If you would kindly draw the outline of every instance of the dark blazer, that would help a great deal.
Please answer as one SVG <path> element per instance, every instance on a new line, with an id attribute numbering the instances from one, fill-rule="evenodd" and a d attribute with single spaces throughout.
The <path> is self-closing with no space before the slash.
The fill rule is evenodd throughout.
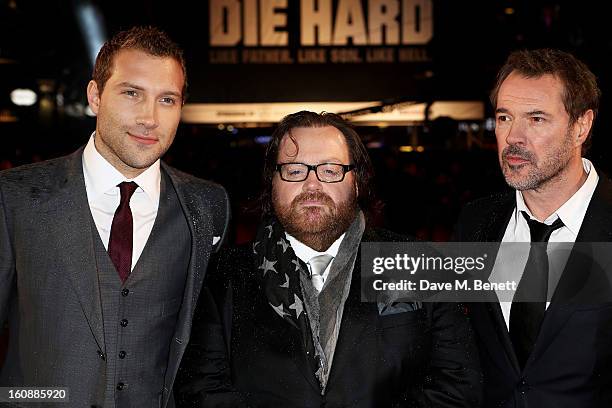
<path id="1" fill-rule="evenodd" d="M 8 357 L 1 371 L 2 386 L 21 378 L 27 384 L 34 381 L 41 386 L 69 386 L 71 406 L 83 406 L 94 395 L 104 395 L 104 381 L 98 378 L 103 368 L 98 350 L 104 350 L 104 337 L 102 311 L 91 227 L 91 216 L 84 183 L 81 149 L 69 156 L 0 172 L 0 323 L 9 318 L 9 342 Z M 222 242 L 229 214 L 228 199 L 224 188 L 178 171 L 162 163 L 162 171 L 166 172 L 174 187 L 191 232 L 191 254 L 183 298 L 170 350 L 161 403 L 165 407 L 168 402 L 178 366 L 190 336 L 191 322 L 213 245 L 213 236 L 220 236 Z M 65 326 L 55 323 L 70 321 L 70 330 L 64 330 Z"/>
<path id="2" fill-rule="evenodd" d="M 473 303 L 469 307 L 478 342 L 484 379 L 484 407 L 534 407 L 538 408 L 559 407 L 601 408 L 612 406 L 612 311 L 610 282 L 593 259 L 574 252 L 570 256 L 547 311 L 533 351 L 524 368 L 520 369 L 508 332 L 499 303 Z M 466 206 L 458 222 L 455 235 L 456 241 L 500 242 L 516 204 L 515 195 L 513 191 L 476 201 Z M 612 242 L 612 183 L 601 173 L 600 178 L 575 242 Z M 597 259 L 609 258 L 609 254 L 598 254 Z"/>
<path id="3" fill-rule="evenodd" d="M 396 314 L 380 316 L 376 304 L 360 302 L 360 256 L 356 260 L 326 392 L 323 396 L 313 370 L 309 365 L 299 332 L 279 317 L 272 309 L 258 284 L 251 247 L 222 250 L 217 269 L 210 274 L 205 289 L 210 295 L 202 296 L 194 322 L 192 337 L 180 371 L 180 406 L 227 407 L 233 406 L 265 407 L 479 407 L 480 383 L 479 363 L 469 324 L 460 304 L 425 304 L 416 310 Z M 389 241 L 394 239 L 388 232 L 366 229 L 362 241 Z"/>

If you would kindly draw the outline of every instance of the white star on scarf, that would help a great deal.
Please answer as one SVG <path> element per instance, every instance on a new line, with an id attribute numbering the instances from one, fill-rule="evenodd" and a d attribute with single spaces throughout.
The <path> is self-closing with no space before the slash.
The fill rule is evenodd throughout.
<path id="1" fill-rule="evenodd" d="M 287 274 L 285 272 L 285 281 L 284 283 L 280 285 L 280 287 L 285 288 L 289 288 L 289 278 Z"/>
<path id="2" fill-rule="evenodd" d="M 268 261 L 264 256 L 264 259 L 262 265 L 257 269 L 263 269 L 263 274 L 265 278 L 266 273 L 269 271 L 277 272 L 274 266 L 277 262 L 278 261 Z"/>
<path id="3" fill-rule="evenodd" d="M 303 306 L 302 302 L 298 296 L 294 293 L 294 303 L 289 306 L 289 309 L 295 310 L 297 318 L 299 319 L 300 315 L 303 311 Z"/>
<path id="4" fill-rule="evenodd" d="M 285 253 L 287 249 L 290 245 L 290 243 L 283 238 L 281 236 L 280 241 L 277 242 L 277 245 L 281 245 L 283 249 L 283 253 Z"/>
<path id="5" fill-rule="evenodd" d="M 271 238 L 273 230 L 273 226 L 271 225 L 267 225 L 269 226 L 264 227 L 269 230 L 268 240 L 270 238 Z"/>
<path id="6" fill-rule="evenodd" d="M 270 303 L 269 303 L 270 305 L 279 316 L 283 318 L 286 316 L 290 316 L 290 314 L 284 311 L 284 308 L 282 302 L 279 306 L 275 306 Z"/>

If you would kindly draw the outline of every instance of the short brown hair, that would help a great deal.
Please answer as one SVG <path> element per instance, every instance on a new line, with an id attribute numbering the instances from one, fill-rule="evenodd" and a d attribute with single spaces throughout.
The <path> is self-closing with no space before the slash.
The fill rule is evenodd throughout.
<path id="1" fill-rule="evenodd" d="M 374 194 L 371 184 L 374 172 L 372 164 L 366 149 L 362 142 L 360 137 L 350 124 L 338 115 L 326 112 L 318 113 L 307 111 L 300 111 L 283 118 L 274 131 L 266 151 L 263 175 L 263 190 L 260 198 L 260 202 L 263 214 L 268 215 L 272 214 L 272 181 L 276 168 L 280 144 L 285 136 L 292 138 L 291 131 L 296 128 L 317 128 L 331 126 L 337 129 L 343 134 L 348 147 L 351 164 L 355 165 L 355 178 L 358 190 L 358 201 L 360 208 L 367 213 L 371 210 L 374 202 Z"/>
<path id="2" fill-rule="evenodd" d="M 515 72 L 527 78 L 537 78 L 548 74 L 554 76 L 562 82 L 564 88 L 562 98 L 565 109 L 570 118 L 570 125 L 576 122 L 578 118 L 585 114 L 589 110 L 593 110 L 594 118 L 597 116 L 601 92 L 597 84 L 596 77 L 585 64 L 567 52 L 554 49 L 537 49 L 533 50 L 521 50 L 512 52 L 498 73 L 496 83 L 490 95 L 492 105 L 496 110 L 498 93 L 502 84 L 511 73 Z"/>
<path id="3" fill-rule="evenodd" d="M 102 93 L 105 85 L 112 73 L 112 66 L 115 55 L 120 51 L 126 49 L 134 49 L 139 50 L 156 57 L 168 57 L 172 58 L 178 62 L 182 69 L 184 77 L 184 83 L 182 91 L 182 98 L 185 100 L 187 84 L 187 79 L 186 66 L 182 49 L 174 42 L 169 37 L 164 31 L 152 26 L 136 26 L 127 30 L 119 32 L 110 39 L 103 45 L 98 54 L 95 63 L 92 78 L 97 84 L 99 92 Z"/>

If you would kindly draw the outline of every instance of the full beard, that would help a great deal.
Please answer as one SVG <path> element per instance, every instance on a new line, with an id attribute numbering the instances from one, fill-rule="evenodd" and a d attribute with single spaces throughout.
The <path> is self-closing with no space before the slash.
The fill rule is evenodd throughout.
<path id="1" fill-rule="evenodd" d="M 519 191 L 540 189 L 553 180 L 557 179 L 567 167 L 572 157 L 571 135 L 569 130 L 562 145 L 549 153 L 538 163 L 537 159 L 533 153 L 522 147 L 517 145 L 510 145 L 505 148 L 502 153 L 501 162 L 502 171 L 507 184 L 511 187 Z M 510 165 L 506 158 L 509 155 L 517 156 L 528 161 L 528 163 L 517 165 Z M 527 169 L 525 176 L 520 174 L 525 166 Z"/>
<path id="2" fill-rule="evenodd" d="M 273 192 L 273 202 L 275 213 L 287 233 L 291 235 L 304 244 L 317 251 L 322 252 L 328 249 L 350 226 L 354 220 L 358 209 L 355 192 L 353 189 L 351 196 L 346 200 L 337 204 L 325 193 L 318 191 L 302 193 L 295 197 L 289 205 L 281 206 Z M 319 202 L 321 206 L 306 206 L 300 205 L 306 201 L 315 201 Z"/>

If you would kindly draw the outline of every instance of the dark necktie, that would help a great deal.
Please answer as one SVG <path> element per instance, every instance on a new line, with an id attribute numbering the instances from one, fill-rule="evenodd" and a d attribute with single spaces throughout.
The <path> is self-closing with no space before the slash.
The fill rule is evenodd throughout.
<path id="1" fill-rule="evenodd" d="M 120 203 L 114 215 L 112 223 L 108 248 L 109 255 L 118 272 L 119 276 L 124 283 L 127 278 L 131 269 L 133 241 L 133 221 L 132 214 L 129 203 L 131 197 L 138 186 L 135 182 L 123 182 L 118 185 L 121 196 Z"/>
<path id="2" fill-rule="evenodd" d="M 509 328 L 510 336 L 520 365 L 523 368 L 534 346 L 545 314 L 548 289 L 548 276 L 549 268 L 546 244 L 531 244 L 529 256 L 521 279 L 514 296 L 511 308 Z M 526 213 L 522 212 L 529 225 L 532 243 L 548 242 L 551 233 L 565 225 L 559 217 L 552 225 L 544 224 L 530 218 Z"/>

